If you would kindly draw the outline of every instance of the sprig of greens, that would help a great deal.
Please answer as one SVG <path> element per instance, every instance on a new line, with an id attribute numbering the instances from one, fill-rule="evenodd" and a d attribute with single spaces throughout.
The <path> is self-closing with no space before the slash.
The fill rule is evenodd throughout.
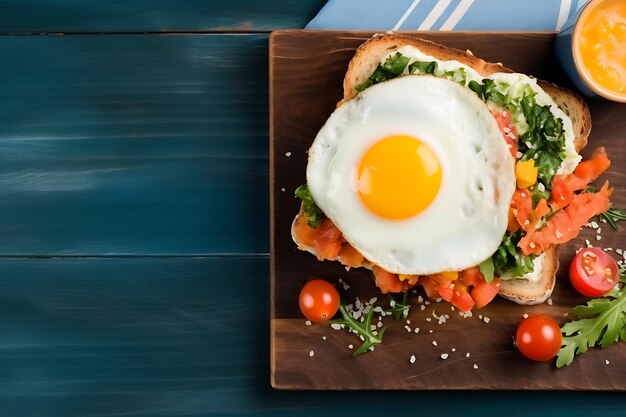
<path id="1" fill-rule="evenodd" d="M 389 309 L 384 310 L 385 312 L 393 315 L 396 320 L 400 320 L 407 317 L 409 313 L 411 306 L 408 300 L 409 293 L 404 291 L 401 302 L 394 297 L 390 294 L 388 294 L 389 301 L 390 305 Z"/>
<path id="2" fill-rule="evenodd" d="M 371 329 L 371 325 L 373 316 L 373 306 L 370 306 L 365 318 L 364 322 L 360 322 L 353 318 L 346 306 L 342 299 L 339 309 L 343 319 L 330 320 L 329 324 L 341 325 L 345 326 L 351 331 L 363 337 L 364 340 L 362 344 L 358 349 L 354 351 L 353 356 L 361 355 L 382 342 L 382 338 L 386 328 L 385 326 L 381 327 L 378 331 Z"/>
<path id="3" fill-rule="evenodd" d="M 622 289 L 613 289 L 604 298 L 592 299 L 585 305 L 580 305 L 574 308 L 570 314 L 580 318 L 565 324 L 561 329 L 563 333 L 563 344 L 557 355 L 557 369 L 568 365 L 573 362 L 575 356 L 584 353 L 590 348 L 598 345 L 603 348 L 620 340 L 626 342 L 626 292 Z M 626 278 L 623 274 L 620 278 L 620 282 L 626 283 Z"/>
<path id="4" fill-rule="evenodd" d="M 612 227 L 615 231 L 622 227 L 617 222 L 626 220 L 626 211 L 618 209 L 613 208 L 609 208 L 606 212 L 599 214 L 597 217 L 601 219 L 605 219 Z"/>
<path id="5" fill-rule="evenodd" d="M 307 184 L 305 183 L 297 188 L 295 191 L 295 195 L 302 201 L 304 205 L 304 209 L 307 217 L 307 222 L 309 226 L 313 228 L 317 228 L 326 217 L 320 208 L 316 204 L 311 194 Z"/>
<path id="6" fill-rule="evenodd" d="M 534 262 L 535 255 L 525 256 L 517 245 L 521 238 L 521 230 L 511 234 L 505 234 L 500 246 L 491 258 L 493 262 L 495 274 L 500 276 L 506 272 L 510 272 L 513 277 L 520 277 L 534 270 Z"/>

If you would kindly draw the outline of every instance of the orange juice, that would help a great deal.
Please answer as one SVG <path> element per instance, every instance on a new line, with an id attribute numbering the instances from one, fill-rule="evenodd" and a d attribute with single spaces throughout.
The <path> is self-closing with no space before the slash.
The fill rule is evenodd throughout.
<path id="1" fill-rule="evenodd" d="M 578 56 L 582 62 L 578 63 L 587 77 L 600 89 L 619 95 L 626 95 L 626 0 L 607 0 L 591 2 L 582 14 L 576 31 L 575 42 Z"/>

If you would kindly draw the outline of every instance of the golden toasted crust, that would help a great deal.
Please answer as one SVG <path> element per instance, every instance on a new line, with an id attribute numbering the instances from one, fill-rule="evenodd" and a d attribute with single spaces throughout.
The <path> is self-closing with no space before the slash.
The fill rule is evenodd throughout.
<path id="1" fill-rule="evenodd" d="M 375 36 L 360 46 L 350 62 L 343 82 L 344 92 L 344 97 L 342 101 L 350 100 L 358 93 L 355 87 L 367 80 L 385 55 L 403 46 L 410 45 L 439 60 L 454 60 L 469 66 L 485 77 L 498 72 L 510 73 L 514 71 L 499 64 L 487 62 L 475 56 L 469 51 L 463 51 L 418 38 L 394 34 L 385 34 Z M 554 246 L 545 252 L 541 275 L 537 282 L 532 282 L 525 280 L 511 280 L 502 282 L 499 294 L 508 299 L 520 304 L 536 304 L 544 302 L 551 294 L 555 285 L 555 277 L 559 267 L 558 246 Z M 573 92 L 544 81 L 538 79 L 538 84 L 571 119 L 575 135 L 574 146 L 579 153 L 586 145 L 591 128 L 591 118 L 589 110 L 582 98 Z M 292 226 L 292 235 L 300 249 L 309 251 L 315 255 L 312 249 L 301 246 L 295 237 Z M 301 210 L 298 216 L 303 215 Z"/>

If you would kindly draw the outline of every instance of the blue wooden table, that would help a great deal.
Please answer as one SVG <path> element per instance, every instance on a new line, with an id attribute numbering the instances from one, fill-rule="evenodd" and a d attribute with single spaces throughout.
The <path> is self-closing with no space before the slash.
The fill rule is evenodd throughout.
<path id="1" fill-rule="evenodd" d="M 497 415 L 625 416 L 626 398 L 621 393 L 409 392 L 366 393 L 352 392 L 276 392 L 269 386 L 268 169 L 267 46 L 269 30 L 303 27 L 322 5 L 324 0 L 220 1 L 197 0 L 161 1 L 1 0 L 0 9 L 0 416 L 91 416 L 316 415 Z"/>

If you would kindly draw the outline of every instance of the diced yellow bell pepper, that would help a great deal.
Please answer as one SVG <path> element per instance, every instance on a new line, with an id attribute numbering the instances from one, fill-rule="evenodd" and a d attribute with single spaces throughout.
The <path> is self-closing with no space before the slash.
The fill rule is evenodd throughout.
<path id="1" fill-rule="evenodd" d="M 415 275 L 407 274 L 398 274 L 399 279 L 402 281 L 407 281 L 412 279 Z"/>
<path id="2" fill-rule="evenodd" d="M 458 271 L 449 271 L 445 272 L 441 272 L 444 277 L 453 281 L 458 279 L 459 274 Z"/>
<path id="3" fill-rule="evenodd" d="M 538 168 L 534 164 L 534 159 L 530 159 L 526 161 L 518 161 L 515 166 L 515 174 L 517 182 L 517 188 L 523 189 L 527 188 L 531 186 L 537 182 Z"/>

